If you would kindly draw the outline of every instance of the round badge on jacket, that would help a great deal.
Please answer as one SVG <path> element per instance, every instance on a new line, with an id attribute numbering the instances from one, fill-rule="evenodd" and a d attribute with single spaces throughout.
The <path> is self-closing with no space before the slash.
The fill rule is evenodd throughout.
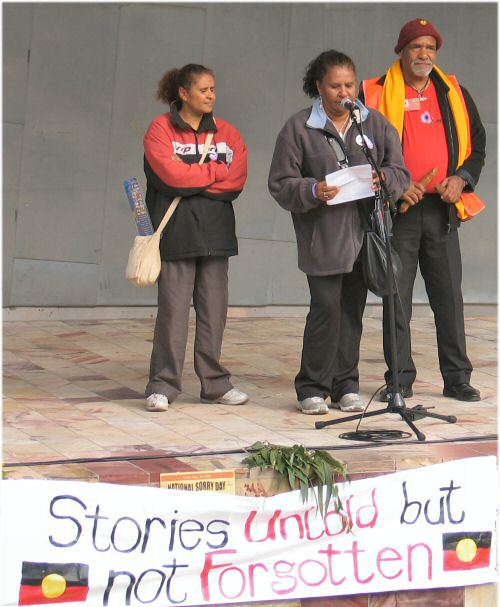
<path id="1" fill-rule="evenodd" d="M 365 135 L 363 136 L 367 146 L 370 150 L 374 148 L 374 144 L 373 143 L 367 135 Z M 362 146 L 362 142 L 361 135 L 358 134 L 355 140 L 357 144 L 361 147 Z"/>

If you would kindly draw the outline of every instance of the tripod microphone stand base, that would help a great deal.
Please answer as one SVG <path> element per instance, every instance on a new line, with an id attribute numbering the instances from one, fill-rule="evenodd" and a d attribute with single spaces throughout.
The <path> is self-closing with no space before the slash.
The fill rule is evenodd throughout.
<path id="1" fill-rule="evenodd" d="M 380 167 L 377 164 L 366 142 L 363 132 L 361 117 L 357 118 L 354 111 L 355 105 L 351 103 L 350 113 L 353 123 L 358 131 L 364 156 L 378 177 L 379 188 L 375 195 L 374 213 L 379 220 L 382 212 L 382 222 L 376 222 L 382 233 L 380 235 L 385 244 L 385 267 L 385 292 L 379 293 L 374 291 L 377 296 L 387 296 L 391 350 L 391 357 L 392 381 L 394 393 L 385 409 L 363 413 L 325 422 L 315 422 L 315 428 L 320 429 L 330 425 L 381 415 L 387 413 L 398 413 L 416 435 L 419 441 L 425 441 L 426 437 L 413 423 L 417 418 L 432 417 L 452 424 L 457 421 L 456 417 L 429 413 L 425 407 L 417 406 L 407 409 L 402 395 L 400 391 L 396 335 L 395 308 L 395 299 L 397 292 L 397 283 L 395 276 L 391 245 L 391 232 L 389 224 L 390 214 L 398 212 L 396 206 L 392 200 Z"/>
<path id="2" fill-rule="evenodd" d="M 410 408 L 406 407 L 404 400 L 401 393 L 395 393 L 386 408 L 359 414 L 349 416 L 324 422 L 319 421 L 315 423 L 315 429 L 321 429 L 328 426 L 380 415 L 388 413 L 391 414 L 397 413 L 403 419 L 415 434 L 419 441 L 425 441 L 426 437 L 416 426 L 413 422 L 419 419 L 427 417 L 435 418 L 450 423 L 456 423 L 457 419 L 455 416 L 449 416 L 429 412 L 427 407 L 420 405 Z"/>

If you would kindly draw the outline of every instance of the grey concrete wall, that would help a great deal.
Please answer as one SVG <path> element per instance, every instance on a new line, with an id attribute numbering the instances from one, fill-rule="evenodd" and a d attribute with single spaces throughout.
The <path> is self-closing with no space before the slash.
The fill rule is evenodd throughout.
<path id="1" fill-rule="evenodd" d="M 150 121 L 165 109 L 154 97 L 157 81 L 166 69 L 193 61 L 211 66 L 217 74 L 218 99 L 215 113 L 233 122 L 242 132 L 250 149 L 249 178 L 245 191 L 235 203 L 240 254 L 230 262 L 230 304 L 237 305 L 303 304 L 309 301 L 305 277 L 296 267 L 296 247 L 290 216 L 273 201 L 267 191 L 267 173 L 277 133 L 288 116 L 310 103 L 300 90 L 305 65 L 322 50 L 334 47 L 352 56 L 362 79 L 383 73 L 394 58 L 393 48 L 402 23 L 423 15 L 433 21 L 445 38 L 438 65 L 457 75 L 474 96 L 488 134 L 487 162 L 477 192 L 488 201 L 487 211 L 460 229 L 464 266 L 464 299 L 473 303 L 496 303 L 497 93 L 497 6 L 493 3 L 362 4 L 337 2 L 300 4 L 163 3 L 159 4 L 73 4 L 69 3 L 3 4 L 3 168 L 4 184 L 3 243 L 3 297 L 5 306 L 143 305 L 155 303 L 155 289 L 139 290 L 126 283 L 123 271 L 135 228 L 123 188 L 123 180 L 136 175 L 145 189 L 142 167 L 142 136 Z M 427 301 L 422 282 L 417 283 L 414 301 Z"/>

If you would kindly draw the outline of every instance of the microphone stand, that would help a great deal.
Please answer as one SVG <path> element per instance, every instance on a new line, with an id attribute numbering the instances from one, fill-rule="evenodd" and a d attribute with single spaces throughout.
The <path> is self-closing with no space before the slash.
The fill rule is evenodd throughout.
<path id="1" fill-rule="evenodd" d="M 359 123 L 355 114 L 355 105 L 352 101 L 343 105 L 350 113 L 351 118 L 357 129 L 360 136 L 362 149 L 365 156 L 379 180 L 379 194 L 376 198 L 375 209 L 383 211 L 383 237 L 387 259 L 386 284 L 391 350 L 392 384 L 392 392 L 391 397 L 386 408 L 374 411 L 353 415 L 338 419 L 315 423 L 315 429 L 321 429 L 328 426 L 369 417 L 376 416 L 386 413 L 398 413 L 416 435 L 419 441 L 425 441 L 427 437 L 415 426 L 414 421 L 425 417 L 430 417 L 453 423 L 457 421 L 457 417 L 430 413 L 427 408 L 420 405 L 411 408 L 407 408 L 400 389 L 397 350 L 395 318 L 395 306 L 396 290 L 390 234 L 389 215 L 397 213 L 397 207 L 392 199 L 381 170 L 377 164 L 365 139 L 360 117 Z"/>

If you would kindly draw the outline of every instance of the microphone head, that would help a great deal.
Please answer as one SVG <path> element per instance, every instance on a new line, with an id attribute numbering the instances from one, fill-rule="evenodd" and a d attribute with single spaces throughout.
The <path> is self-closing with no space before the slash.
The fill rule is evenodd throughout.
<path id="1" fill-rule="evenodd" d="M 344 109 L 351 110 L 353 110 L 356 106 L 357 108 L 355 101 L 354 101 L 349 98 L 343 98 L 340 103 Z"/>

